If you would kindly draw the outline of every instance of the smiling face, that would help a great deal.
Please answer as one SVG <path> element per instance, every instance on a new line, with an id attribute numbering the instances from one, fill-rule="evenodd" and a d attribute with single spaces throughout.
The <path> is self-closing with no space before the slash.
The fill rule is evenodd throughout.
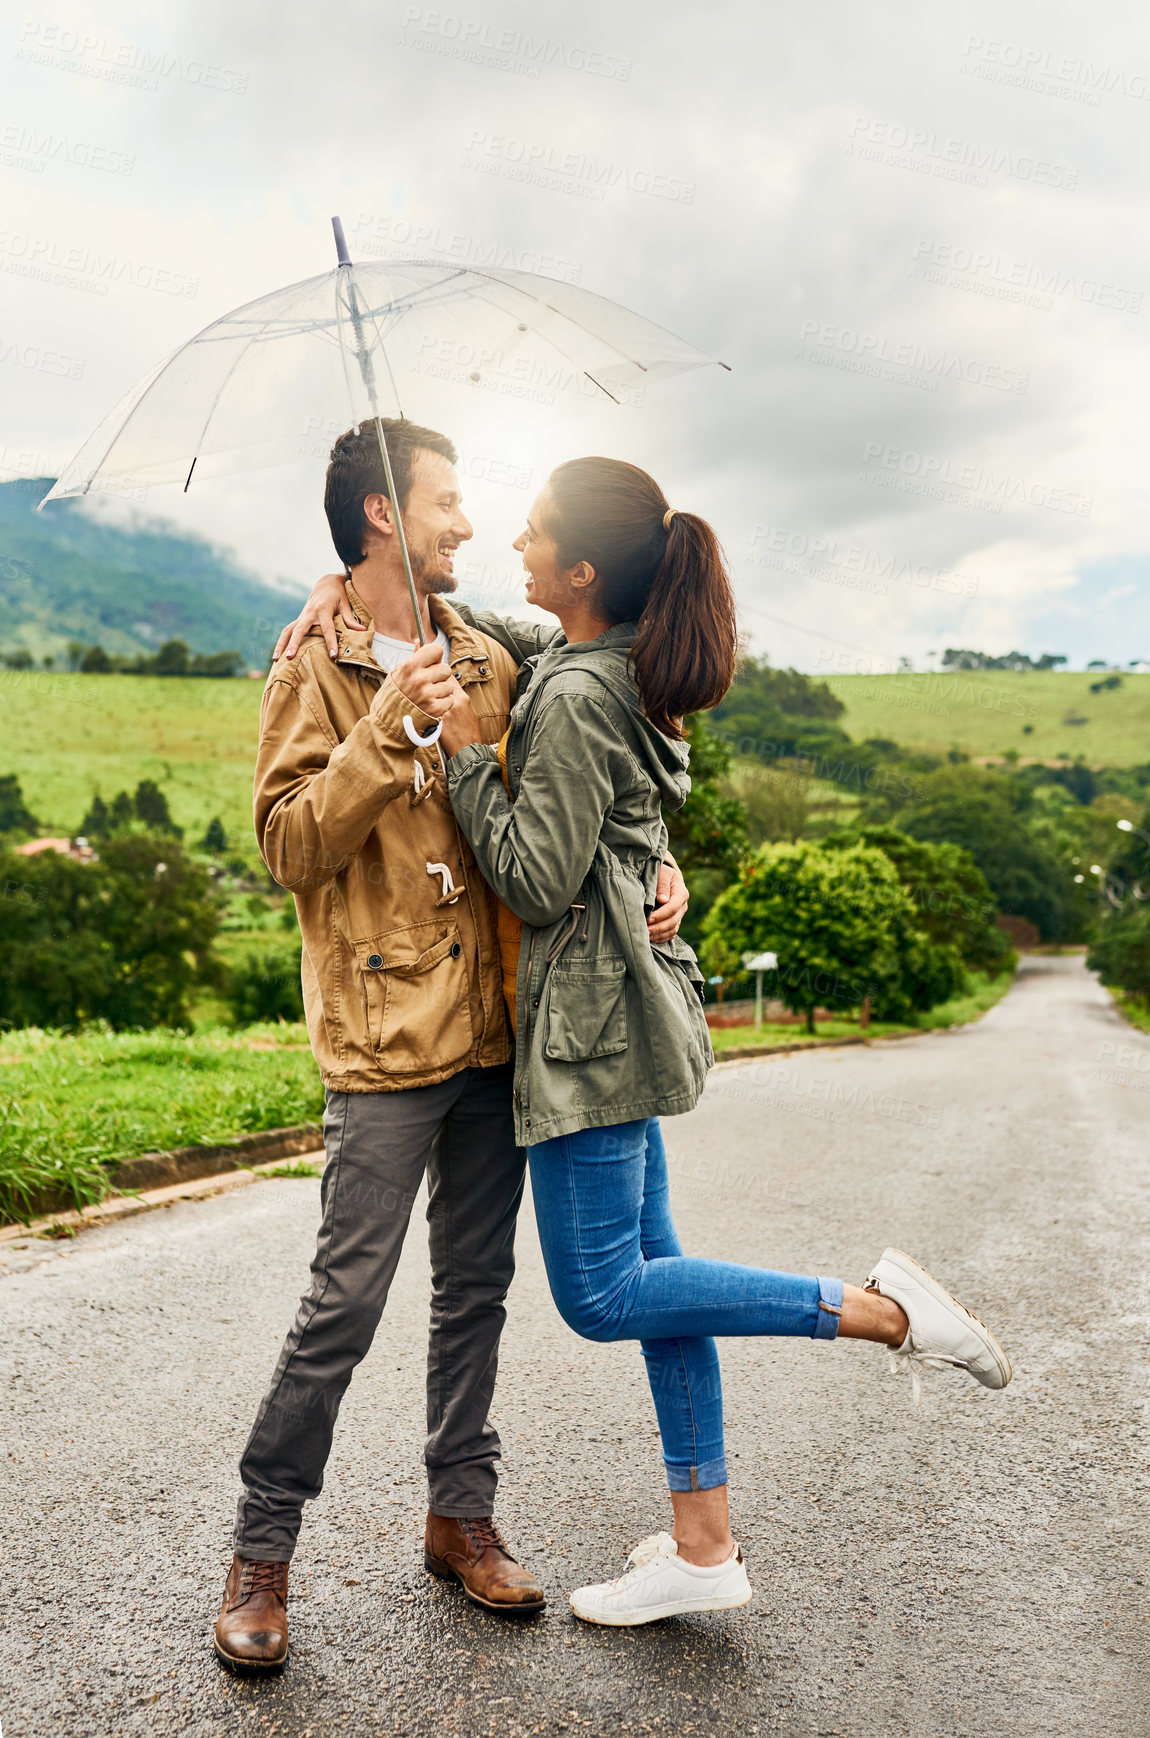
<path id="1" fill-rule="evenodd" d="M 526 601 L 550 613 L 560 615 L 573 606 L 590 603 L 595 574 L 589 564 L 581 561 L 566 570 L 561 567 L 556 542 L 545 528 L 551 503 L 548 489 L 544 488 L 531 507 L 525 529 L 512 545 L 521 554 L 527 578 L 525 593 Z"/>
<path id="2" fill-rule="evenodd" d="M 458 479 L 453 465 L 441 455 L 420 447 L 413 455 L 409 496 L 403 510 L 403 521 L 416 585 L 426 595 L 452 593 L 458 585 L 454 572 L 454 555 L 460 544 L 473 536 L 473 528 L 462 511 Z M 363 505 L 368 524 L 390 530 L 393 520 L 386 496 L 371 496 Z"/>

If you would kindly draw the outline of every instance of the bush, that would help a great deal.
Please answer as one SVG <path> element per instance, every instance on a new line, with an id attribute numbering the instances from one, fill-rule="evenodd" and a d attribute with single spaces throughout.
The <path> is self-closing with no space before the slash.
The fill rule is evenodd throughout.
<path id="1" fill-rule="evenodd" d="M 229 975 L 226 996 L 232 1017 L 237 1025 L 247 1025 L 266 1020 L 299 1021 L 303 1016 L 303 1003 L 300 977 L 301 965 L 301 947 L 285 948 L 281 946 L 261 949 L 245 956 Z"/>
<path id="2" fill-rule="evenodd" d="M 98 863 L 81 863 L 53 851 L 31 858 L 0 854 L 0 877 L 6 921 L 0 924 L 0 1027 L 38 1026 L 71 1029 L 100 1018 L 116 1029 L 161 1025 L 187 1027 L 189 994 L 196 983 L 213 981 L 219 972 L 210 950 L 219 924 L 207 875 L 172 838 L 134 832 L 103 844 Z"/>
<path id="3" fill-rule="evenodd" d="M 216 815 L 209 823 L 204 836 L 200 842 L 200 849 L 215 854 L 222 854 L 228 850 L 227 837 L 220 818 Z"/>
<path id="4" fill-rule="evenodd" d="M 959 993 L 966 976 L 955 948 L 934 943 L 915 924 L 915 909 L 887 855 L 864 845 L 830 851 L 808 844 L 764 846 L 744 867 L 738 880 L 718 897 L 704 924 L 703 961 L 706 971 L 727 974 L 744 953 L 770 950 L 777 954 L 780 968 L 768 981 L 770 992 L 794 1012 L 806 1015 L 808 1030 L 815 1030 L 815 1008 L 856 1008 L 868 997 L 876 1018 L 901 1020 Z"/>
<path id="5" fill-rule="evenodd" d="M 1104 921 L 1087 959 L 1087 965 L 1098 972 L 1103 983 L 1123 991 L 1150 1006 L 1150 902 L 1131 903 L 1127 907 Z"/>

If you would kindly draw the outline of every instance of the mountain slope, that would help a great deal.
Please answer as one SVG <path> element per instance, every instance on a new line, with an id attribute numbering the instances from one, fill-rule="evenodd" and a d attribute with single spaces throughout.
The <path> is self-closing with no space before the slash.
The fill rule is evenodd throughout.
<path id="1" fill-rule="evenodd" d="M 279 629 L 301 593 L 276 588 L 241 570 L 225 552 L 189 533 L 153 519 L 118 525 L 95 515 L 80 500 L 55 501 L 39 514 L 34 509 L 51 486 L 52 478 L 0 482 L 0 652 L 27 646 L 38 662 L 47 654 L 60 660 L 70 639 L 101 644 L 111 653 L 128 654 L 153 651 L 166 639 L 181 638 L 195 651 L 239 650 L 249 664 L 261 666 Z"/>

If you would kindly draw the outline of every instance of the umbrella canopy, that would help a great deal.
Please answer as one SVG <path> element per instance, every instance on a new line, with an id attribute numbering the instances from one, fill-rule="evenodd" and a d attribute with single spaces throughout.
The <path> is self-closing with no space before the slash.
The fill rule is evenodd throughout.
<path id="1" fill-rule="evenodd" d="M 331 272 L 273 292 L 218 319 L 167 357 L 114 408 L 65 468 L 46 500 L 125 485 L 178 483 L 297 459 L 307 434 L 346 414 L 351 422 L 404 413 L 404 399 L 417 394 L 420 381 L 456 382 L 460 390 L 505 387 L 530 407 L 532 391 L 579 391 L 623 401 L 646 385 L 715 360 L 654 323 L 588 290 L 527 272 L 463 269 L 439 262 L 413 260 L 341 265 Z"/>
<path id="2" fill-rule="evenodd" d="M 40 506 L 55 498 L 163 483 L 190 485 L 193 475 L 231 473 L 292 460 L 341 407 L 352 423 L 374 422 L 420 644 L 426 637 L 381 417 L 404 414 L 403 395 L 417 384 L 456 380 L 464 388 L 500 387 L 530 398 L 533 380 L 588 390 L 617 402 L 641 386 L 714 360 L 657 325 L 592 292 L 533 273 L 464 269 L 432 260 L 354 264 L 348 255 L 341 222 L 332 219 L 339 263 L 334 271 L 273 292 L 222 317 L 176 350 L 117 405 L 67 466 Z"/>

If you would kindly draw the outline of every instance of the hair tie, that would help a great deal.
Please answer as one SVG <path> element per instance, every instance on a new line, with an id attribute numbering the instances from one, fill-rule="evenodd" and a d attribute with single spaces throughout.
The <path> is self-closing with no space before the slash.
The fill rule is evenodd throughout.
<path id="1" fill-rule="evenodd" d="M 664 531 L 669 531 L 671 520 L 675 517 L 677 510 L 669 508 L 664 514 L 662 522 Z"/>

